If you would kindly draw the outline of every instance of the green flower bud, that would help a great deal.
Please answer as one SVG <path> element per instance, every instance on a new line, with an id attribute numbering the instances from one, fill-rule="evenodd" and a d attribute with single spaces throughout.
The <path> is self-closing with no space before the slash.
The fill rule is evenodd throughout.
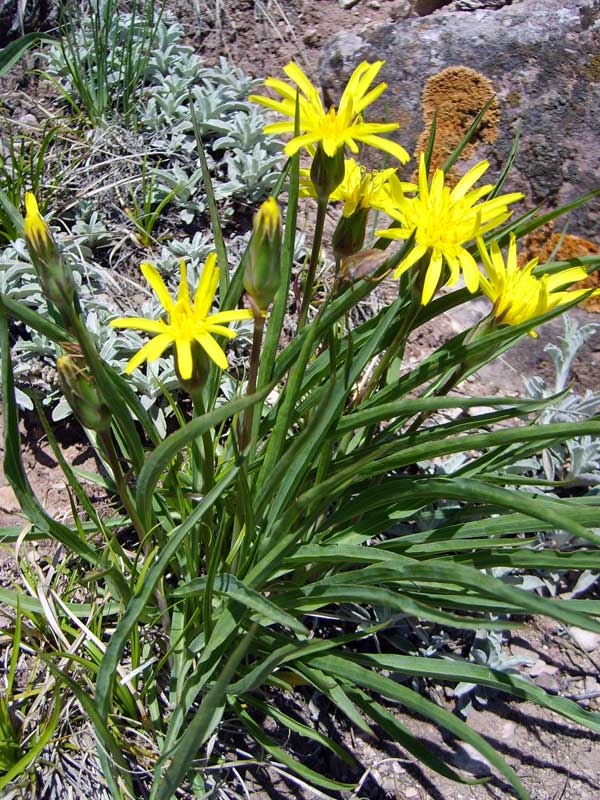
<path id="1" fill-rule="evenodd" d="M 316 192 L 317 199 L 321 202 L 325 202 L 333 192 L 343 181 L 345 173 L 344 147 L 338 148 L 332 157 L 326 154 L 321 144 L 319 144 L 312 162 L 310 172 L 310 177 Z"/>
<path id="2" fill-rule="evenodd" d="M 57 307 L 65 323 L 69 328 L 74 312 L 75 290 L 72 274 L 65 264 L 55 242 L 47 224 L 40 214 L 35 196 L 31 192 L 27 192 L 25 201 L 26 211 L 24 226 L 24 234 L 26 243 L 43 292 L 46 298 Z"/>
<path id="3" fill-rule="evenodd" d="M 184 379 L 181 374 L 177 357 L 175 359 L 175 368 L 178 380 L 184 391 L 191 396 L 196 392 L 200 391 L 207 381 L 210 367 L 210 361 L 208 356 L 205 351 L 196 341 L 190 343 L 191 349 L 192 371 L 190 376 Z"/>
<path id="4" fill-rule="evenodd" d="M 254 217 L 253 224 L 253 235 L 249 245 L 248 258 L 243 280 L 245 290 L 261 311 L 265 311 L 271 303 L 279 287 L 280 281 L 281 235 L 281 215 L 279 207 L 274 197 L 270 197 L 262 205 Z"/>
<path id="5" fill-rule="evenodd" d="M 335 256 L 340 259 L 353 255 L 361 250 L 363 246 L 365 237 L 367 220 L 369 208 L 359 208 L 349 216 L 342 216 L 339 221 L 332 238 L 332 244 Z"/>
<path id="6" fill-rule="evenodd" d="M 111 419 L 111 414 L 110 410 L 103 400 L 92 376 L 89 372 L 81 356 L 67 355 L 57 358 L 57 370 L 62 391 L 74 414 L 84 427 L 97 432 L 105 431 L 110 427 Z"/>

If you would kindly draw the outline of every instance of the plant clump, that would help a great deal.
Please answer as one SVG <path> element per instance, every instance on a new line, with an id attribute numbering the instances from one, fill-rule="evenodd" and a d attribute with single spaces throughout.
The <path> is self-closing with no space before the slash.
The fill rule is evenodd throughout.
<path id="1" fill-rule="evenodd" d="M 598 522 L 598 397 L 570 394 L 567 383 L 572 359 L 596 327 L 577 328 L 566 320 L 564 345 L 549 352 L 556 369 L 555 386 L 531 380 L 527 396 L 472 396 L 467 379 L 529 334 L 597 292 L 575 286 L 600 266 L 598 255 L 581 256 L 578 263 L 530 259 L 519 268 L 520 240 L 590 197 L 543 214 L 521 208 L 522 195 L 502 192 L 508 168 L 495 178 L 483 160 L 452 185 L 445 164 L 433 169 L 434 129 L 420 156 L 416 183 L 402 179 L 408 155 L 387 137 L 399 124 L 369 118 L 372 104 L 387 88 L 373 83 L 385 64 L 360 63 L 337 104 L 324 103 L 310 79 L 294 62 L 285 67 L 286 79 L 268 78 L 262 95 L 253 81 L 221 65 L 222 86 L 192 85 L 198 64 L 182 55 L 190 70 L 174 77 L 167 47 L 162 80 L 143 89 L 135 123 L 161 140 L 161 152 L 194 164 L 204 192 L 186 197 L 193 220 L 200 201 L 212 233 L 194 232 L 170 242 L 154 240 L 153 204 L 129 206 L 138 223 L 135 259 L 154 296 L 136 282 L 112 305 L 105 300 L 105 268 L 95 269 L 91 241 L 112 234 L 93 211 L 64 230 L 44 213 L 43 186 L 16 205 L 0 195 L 0 200 L 18 235 L 1 256 L 0 330 L 5 474 L 27 523 L 0 531 L 0 542 L 16 546 L 18 575 L 1 593 L 11 660 L 0 716 L 4 741 L 0 788 L 35 787 L 36 763 L 66 779 L 57 751 L 77 747 L 86 725 L 96 737 L 92 779 L 83 781 L 114 800 L 232 796 L 242 777 L 265 767 L 321 797 L 361 791 L 363 768 L 329 730 L 285 702 L 291 694 L 304 710 L 317 702 L 369 737 L 379 729 L 427 769 L 465 786 L 475 782 L 414 734 L 401 715 L 417 715 L 474 749 L 516 797 L 529 800 L 526 781 L 462 715 L 436 701 L 431 682 L 454 686 L 458 712 L 489 690 L 532 702 L 598 734 L 599 714 L 531 683 L 502 651 L 503 637 L 533 614 L 599 635 L 599 608 L 591 590 L 600 565 Z M 50 515 L 30 485 L 23 456 L 15 382 L 27 344 L 37 339 L 57 371 L 62 403 L 75 415 L 100 467 L 95 475 L 67 463 L 39 398 L 29 397 L 69 488 L 70 515 Z M 238 189 L 253 211 L 251 230 L 232 248 L 214 155 L 240 137 L 256 156 L 257 173 Z M 476 298 L 487 298 L 481 313 L 414 365 L 404 359 L 411 335 Z M 232 100 L 226 114 L 241 111 L 271 134 L 292 137 L 263 146 L 273 159 L 261 173 L 261 148 L 209 105 L 232 86 L 246 85 L 251 99 Z M 299 198 L 316 203 L 316 221 L 305 261 L 295 259 Z M 387 279 L 397 282 L 393 298 L 358 322 L 352 311 Z M 19 658 L 30 659 L 45 688 L 16 693 L 14 677 Z M 28 742 L 9 712 L 43 706 L 45 718 Z M 358 142 L 394 158 L 382 173 L 365 170 Z M 324 271 L 325 218 L 336 215 L 333 271 Z M 85 490 L 89 482 L 106 490 L 114 506 L 102 515 Z M 472 123 L 447 156 L 450 166 L 469 148 L 478 125 Z M 93 119 L 98 131 L 111 113 L 134 125 L 123 99 Z M 37 562 L 26 558 L 35 541 L 47 544 L 51 555 Z M 285 119 L 267 122 L 247 105 L 266 106 Z M 153 42 L 172 34 L 148 16 Z M 236 363 L 234 346 L 246 334 L 248 358 Z M 325 757 L 301 756 L 293 735 Z M 155 398 L 172 412 L 170 426 L 157 412 Z M 287 317 L 294 318 L 293 338 L 284 331 Z M 167 129 L 161 115 L 181 123 Z"/>

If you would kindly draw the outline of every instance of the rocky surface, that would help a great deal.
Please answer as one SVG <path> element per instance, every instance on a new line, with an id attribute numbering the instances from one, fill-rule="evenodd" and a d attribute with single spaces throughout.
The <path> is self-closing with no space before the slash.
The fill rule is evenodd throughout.
<path id="1" fill-rule="evenodd" d="M 20 0 L 0 0 L 0 47 L 4 46 L 13 39 L 17 38 L 24 32 L 46 30 L 57 22 L 59 0 L 28 0 L 24 3 Z"/>
<path id="2" fill-rule="evenodd" d="M 371 31 L 340 33 L 325 45 L 321 62 L 321 83 L 335 99 L 356 65 L 362 60 L 386 59 L 380 76 L 390 85 L 379 105 L 379 114 L 401 122 L 397 138 L 413 153 L 426 126 L 422 114 L 423 94 L 428 78 L 438 82 L 438 119 L 443 115 L 445 104 L 467 107 L 461 123 L 466 130 L 473 118 L 473 93 L 477 88 L 472 81 L 456 81 L 456 69 L 446 73 L 454 79 L 445 92 L 435 76 L 450 67 L 465 67 L 488 78 L 497 94 L 501 115 L 496 132 L 479 143 L 475 158 L 489 157 L 496 175 L 508 157 L 518 125 L 522 126 L 521 146 L 506 189 L 524 191 L 529 205 L 540 204 L 547 208 L 556 207 L 600 186 L 600 129 L 597 112 L 600 105 L 600 0 L 515 0 L 507 6 L 493 0 L 458 0 L 424 17 L 407 18 Z M 600 238 L 600 200 L 596 199 L 569 215 L 569 230 L 596 241 Z M 440 138 L 457 133 L 437 126 Z M 458 8 L 485 4 L 487 8 L 465 11 Z"/>

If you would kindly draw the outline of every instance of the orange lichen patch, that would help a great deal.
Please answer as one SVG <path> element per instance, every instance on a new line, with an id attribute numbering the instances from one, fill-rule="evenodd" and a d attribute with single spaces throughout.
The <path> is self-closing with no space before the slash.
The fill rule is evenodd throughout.
<path id="1" fill-rule="evenodd" d="M 431 165 L 432 170 L 441 167 L 456 147 L 462 140 L 480 111 L 495 93 L 492 83 L 484 76 L 472 69 L 462 66 L 452 66 L 429 78 L 425 85 L 422 97 L 423 117 L 425 128 L 418 140 L 415 151 L 415 158 L 426 149 L 433 120 L 437 114 L 435 142 Z M 471 158 L 481 142 L 492 143 L 497 139 L 500 114 L 498 102 L 495 98 L 486 113 L 477 132 L 463 151 L 461 158 Z"/>
<path id="2" fill-rule="evenodd" d="M 580 257 L 600 254 L 600 247 L 588 240 L 575 235 L 567 234 L 563 236 L 553 230 L 552 225 L 547 225 L 529 234 L 523 241 L 523 246 L 519 258 L 519 262 L 522 266 L 533 257 L 537 257 L 541 265 L 548 260 L 559 261 L 567 261 Z M 600 288 L 600 271 L 595 271 L 585 280 L 577 284 L 574 288 Z M 581 303 L 582 308 L 594 313 L 600 313 L 600 296 L 589 298 Z"/>

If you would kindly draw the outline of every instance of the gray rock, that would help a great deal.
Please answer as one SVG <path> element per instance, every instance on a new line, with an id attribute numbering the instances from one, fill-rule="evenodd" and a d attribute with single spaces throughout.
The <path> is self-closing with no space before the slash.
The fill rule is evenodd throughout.
<path id="1" fill-rule="evenodd" d="M 593 652 L 600 643 L 600 635 L 596 633 L 576 627 L 570 627 L 568 630 L 575 642 L 586 652 Z"/>
<path id="2" fill-rule="evenodd" d="M 445 7 L 445 10 L 452 11 L 470 11 L 486 9 L 490 9 L 495 10 L 512 4 L 514 0 L 454 0 Z"/>
<path id="3" fill-rule="evenodd" d="M 401 123 L 396 138 L 412 153 L 423 128 L 421 97 L 426 81 L 446 68 L 461 65 L 477 71 L 490 80 L 496 92 L 501 112 L 496 141 L 479 146 L 476 159 L 489 158 L 493 167 L 489 174 L 498 174 L 510 152 L 516 127 L 522 125 L 521 147 L 504 190 L 524 191 L 529 205 L 541 203 L 553 208 L 600 186 L 600 127 L 597 120 L 600 103 L 600 0 L 521 0 L 494 10 L 456 11 L 442 10 L 428 16 L 385 25 L 373 31 L 338 34 L 324 47 L 321 65 L 321 82 L 335 99 L 359 61 L 386 60 L 379 77 L 390 86 L 369 118 L 395 119 Z M 600 234 L 600 199 L 596 199 L 569 215 L 569 230 L 592 239 Z"/>

